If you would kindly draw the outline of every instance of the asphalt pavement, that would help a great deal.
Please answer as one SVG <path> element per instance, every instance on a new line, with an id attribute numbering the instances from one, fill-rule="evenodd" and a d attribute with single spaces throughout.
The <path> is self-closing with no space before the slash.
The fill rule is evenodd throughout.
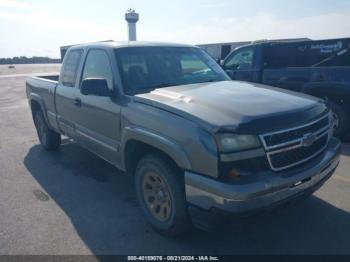
<path id="1" fill-rule="evenodd" d="M 308 199 L 294 206 L 260 216 L 246 224 L 229 228 L 225 232 L 211 233 L 194 230 L 183 239 L 167 239 L 153 232 L 142 212 L 135 196 L 132 178 L 121 173 L 108 163 L 70 141 L 65 140 L 59 152 L 49 153 L 40 148 L 25 95 L 25 77 L 13 77 L 9 76 L 0 78 L 0 254 L 172 254 L 214 254 L 218 255 L 231 254 L 350 254 L 350 144 L 343 144 L 341 163 L 333 177 L 318 191 Z"/>

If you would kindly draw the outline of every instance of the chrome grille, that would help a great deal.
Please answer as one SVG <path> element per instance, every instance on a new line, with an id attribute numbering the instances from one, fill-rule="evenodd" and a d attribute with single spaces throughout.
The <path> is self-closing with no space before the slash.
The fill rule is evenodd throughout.
<path id="1" fill-rule="evenodd" d="M 275 171 L 283 170 L 300 164 L 312 159 L 322 152 L 327 147 L 328 141 L 328 134 L 330 127 L 330 118 L 328 114 L 321 118 L 305 125 L 289 129 L 261 135 L 260 137 L 264 146 L 271 169 Z"/>

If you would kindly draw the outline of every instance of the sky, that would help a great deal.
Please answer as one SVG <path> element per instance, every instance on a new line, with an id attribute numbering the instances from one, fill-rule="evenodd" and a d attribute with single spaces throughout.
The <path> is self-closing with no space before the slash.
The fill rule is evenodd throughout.
<path id="1" fill-rule="evenodd" d="M 140 19 L 137 25 L 137 40 L 160 41 L 194 44 L 259 40 L 264 39 L 296 38 L 305 37 L 316 39 L 322 39 L 350 37 L 350 0 L 211 0 L 101 0 L 97 1 L 81 0 L 49 0 L 0 0 L 0 57 L 27 56 L 40 56 L 59 57 L 59 47 L 63 45 L 108 40 L 122 41 L 127 40 L 127 27 L 124 18 L 125 11 L 130 8 L 135 9 L 140 15 Z"/>

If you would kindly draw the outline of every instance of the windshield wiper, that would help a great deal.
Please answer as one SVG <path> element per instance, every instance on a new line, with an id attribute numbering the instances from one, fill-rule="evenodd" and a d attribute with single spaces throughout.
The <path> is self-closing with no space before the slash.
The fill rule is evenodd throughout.
<path id="1" fill-rule="evenodd" d="M 207 79 L 209 80 L 205 80 L 197 83 L 200 83 L 213 82 L 218 82 L 223 81 L 225 80 L 215 79 Z"/>

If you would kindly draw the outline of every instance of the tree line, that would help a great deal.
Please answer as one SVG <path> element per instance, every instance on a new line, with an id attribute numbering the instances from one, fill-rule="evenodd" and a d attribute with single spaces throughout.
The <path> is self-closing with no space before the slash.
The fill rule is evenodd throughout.
<path id="1" fill-rule="evenodd" d="M 60 63 L 61 61 L 61 59 L 57 59 L 46 57 L 39 57 L 35 56 L 33 57 L 19 56 L 21 57 L 5 58 L 0 58 L 0 64 L 32 64 L 51 63 Z"/>

